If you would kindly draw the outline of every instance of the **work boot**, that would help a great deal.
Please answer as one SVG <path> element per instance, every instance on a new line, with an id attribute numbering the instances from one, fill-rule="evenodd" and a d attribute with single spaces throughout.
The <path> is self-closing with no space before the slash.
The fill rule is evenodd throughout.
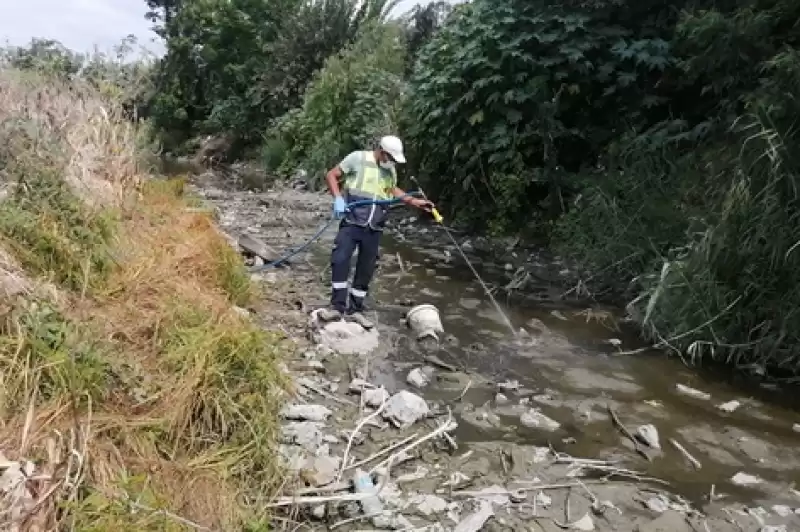
<path id="1" fill-rule="evenodd" d="M 342 318 L 342 313 L 338 310 L 334 308 L 325 308 L 320 310 L 317 314 L 319 320 L 326 323 L 341 320 Z"/>
<path id="2" fill-rule="evenodd" d="M 346 320 L 356 323 L 366 330 L 372 329 L 374 326 L 374 324 L 360 312 L 355 312 L 346 316 Z"/>

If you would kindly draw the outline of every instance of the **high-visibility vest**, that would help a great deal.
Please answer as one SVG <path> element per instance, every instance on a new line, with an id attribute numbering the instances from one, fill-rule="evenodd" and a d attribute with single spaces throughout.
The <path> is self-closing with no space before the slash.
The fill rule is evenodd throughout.
<path id="1" fill-rule="evenodd" d="M 395 169 L 384 169 L 375 161 L 374 151 L 361 151 L 361 163 L 357 171 L 345 179 L 345 191 L 348 203 L 363 200 L 384 200 L 393 198 L 393 190 L 397 184 L 397 175 Z M 388 211 L 388 207 L 383 205 L 366 205 L 352 208 L 345 219 L 347 223 L 381 229 L 385 221 Z"/>

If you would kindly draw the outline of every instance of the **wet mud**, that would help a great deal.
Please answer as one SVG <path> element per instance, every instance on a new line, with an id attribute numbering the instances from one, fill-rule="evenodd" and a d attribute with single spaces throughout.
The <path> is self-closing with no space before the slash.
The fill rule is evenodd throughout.
<path id="1" fill-rule="evenodd" d="M 494 487 L 501 491 L 526 488 L 524 500 L 493 502 L 494 513 L 481 530 L 689 530 L 800 530 L 800 493 L 793 488 L 800 479 L 800 435 L 793 428 L 800 418 L 796 410 L 758 390 L 732 384 L 658 353 L 620 354 L 643 346 L 618 310 L 559 300 L 566 288 L 563 263 L 549 256 L 517 261 L 536 264 L 536 278 L 546 279 L 525 298 L 505 299 L 501 289 L 496 294 L 513 325 L 527 332 L 514 337 L 440 230 L 400 209 L 393 212 L 370 295 L 370 316 L 379 326 L 381 346 L 367 356 L 339 356 L 321 351 L 308 341 L 306 361 L 316 361 L 309 377 L 338 399 L 317 397 L 335 412 L 331 452 L 341 453 L 362 410 L 356 402 L 342 403 L 349 381 L 358 376 L 393 393 L 406 388 L 422 396 L 437 413 L 452 412 L 459 425 L 452 434 L 457 450 L 441 443 L 420 449 L 416 459 L 392 471 L 395 493 L 381 493 L 385 502 L 407 517 L 417 529 L 448 530 L 492 496 L 469 493 Z M 262 194 L 220 190 L 207 182 L 198 184 L 199 193 L 218 208 L 220 226 L 230 235 L 249 234 L 280 250 L 299 246 L 329 217 L 327 198 L 290 188 Z M 329 249 L 336 230 L 334 226 L 308 252 L 292 260 L 289 266 L 253 274 L 287 308 L 284 315 L 258 315 L 256 319 L 306 342 L 308 313 L 328 300 Z M 424 302 L 439 308 L 446 335 L 437 346 L 417 343 L 403 321 L 406 310 Z M 475 255 L 479 269 L 493 287 L 508 285 L 518 274 L 519 265 L 491 264 L 486 256 Z M 362 458 L 404 437 L 404 433 L 384 428 L 372 428 L 354 453 Z M 642 449 L 625 432 L 634 433 L 643 424 L 657 429 L 661 449 Z M 432 382 L 421 388 L 410 386 L 406 377 L 414 368 L 426 368 Z M 580 459 L 608 463 L 637 474 L 610 478 L 608 469 L 593 469 Z M 352 503 L 348 515 L 355 520 L 336 529 L 375 529 L 358 520 Z M 572 477 L 582 479 L 567 489 L 550 491 L 531 486 L 571 482 Z M 332 523 L 329 506 L 327 517 L 307 515 L 321 530 Z M 455 477 L 468 479 L 458 492 L 446 484 Z M 581 516 L 589 515 L 593 528 L 582 528 Z M 678 385 L 701 391 L 706 395 L 691 395 Z M 539 414 L 555 424 L 542 424 Z"/>

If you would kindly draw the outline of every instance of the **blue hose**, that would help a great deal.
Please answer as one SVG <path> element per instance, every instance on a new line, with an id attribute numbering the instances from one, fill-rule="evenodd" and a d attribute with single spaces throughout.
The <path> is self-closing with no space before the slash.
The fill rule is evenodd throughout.
<path id="1" fill-rule="evenodd" d="M 256 273 L 270 268 L 274 268 L 279 266 L 291 258 L 306 250 L 309 246 L 321 237 L 324 233 L 337 219 L 335 215 L 332 216 L 308 241 L 298 248 L 293 250 L 289 250 L 285 255 L 275 260 L 260 266 L 250 269 L 250 273 Z M 417 191 L 411 191 L 402 196 L 386 200 L 360 200 L 347 204 L 346 211 L 358 206 L 371 205 L 389 205 L 399 203 L 404 197 L 418 195 Z"/>

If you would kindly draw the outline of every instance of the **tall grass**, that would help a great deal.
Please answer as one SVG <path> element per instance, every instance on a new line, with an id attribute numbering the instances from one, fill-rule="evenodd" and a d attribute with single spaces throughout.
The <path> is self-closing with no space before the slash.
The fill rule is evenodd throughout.
<path id="1" fill-rule="evenodd" d="M 257 295 L 239 261 L 209 215 L 193 209 L 180 181 L 150 181 L 137 164 L 139 132 L 123 119 L 119 105 L 85 86 L 7 70 L 0 72 L 0 175 L 11 189 L 0 210 L 0 391 L 0 449 L 8 459 L 35 459 L 42 475 L 25 486 L 41 500 L 7 500 L 0 510 L 16 510 L 24 529 L 131 530 L 182 530 L 199 526 L 222 530 L 239 530 L 261 519 L 258 502 L 270 498 L 282 474 L 274 458 L 277 413 L 285 383 L 276 363 L 291 345 L 279 335 L 263 331 L 232 306 L 250 304 Z"/>
<path id="2" fill-rule="evenodd" d="M 646 280 L 646 291 L 632 303 L 648 337 L 679 353 L 686 353 L 695 361 L 709 359 L 740 367 L 748 366 L 760 373 L 771 372 L 783 376 L 800 374 L 800 201 L 798 182 L 800 169 L 785 136 L 765 122 L 764 117 L 754 116 L 740 122 L 743 139 L 734 172 L 715 181 L 728 183 L 726 187 L 718 191 L 717 217 L 673 259 L 664 262 L 659 273 Z"/>

